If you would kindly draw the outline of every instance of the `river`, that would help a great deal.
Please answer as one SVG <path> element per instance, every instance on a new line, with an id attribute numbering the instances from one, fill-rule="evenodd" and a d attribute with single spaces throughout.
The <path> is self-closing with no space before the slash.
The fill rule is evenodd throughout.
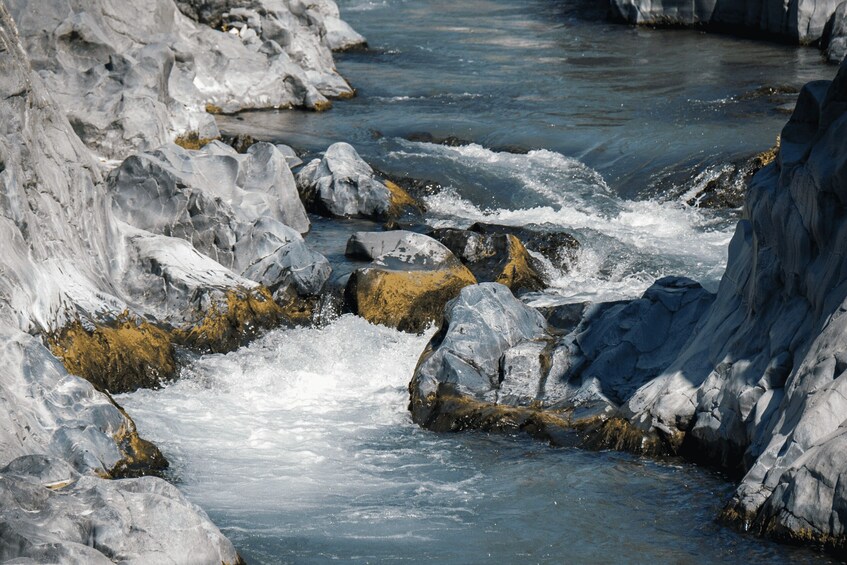
<path id="1" fill-rule="evenodd" d="M 340 140 L 351 142 L 368 162 L 386 173 L 434 181 L 444 189 L 427 198 L 430 224 L 463 226 L 478 220 L 570 231 L 584 246 L 570 272 L 558 273 L 550 290 L 526 297 L 533 304 L 635 297 L 659 276 L 682 273 L 716 290 L 738 212 L 701 210 L 684 205 L 678 196 L 729 162 L 771 147 L 787 118 L 793 92 L 806 81 L 835 75 L 814 50 L 679 30 L 638 29 L 607 23 L 598 2 L 479 0 L 341 0 L 342 16 L 370 40 L 370 50 L 339 54 L 338 68 L 358 90 L 358 96 L 320 114 L 299 111 L 255 112 L 221 118 L 222 129 L 289 144 L 309 156 Z M 656 462 L 618 453 L 555 449 L 526 438 L 472 433 L 439 436 L 412 425 L 406 409 L 408 380 L 430 335 L 406 335 L 347 315 L 318 328 L 277 330 L 233 354 L 203 356 L 184 369 L 181 380 L 162 389 L 119 396 L 144 436 L 156 442 L 172 462 L 172 477 L 189 498 L 205 509 L 250 563 L 427 563 L 613 563 L 820 562 L 823 556 L 736 533 L 713 522 L 734 486 L 719 474 L 677 461 Z M 328 236 L 318 221 L 308 240 L 329 255 L 342 253 L 343 235 Z M 430 143 L 452 136 L 456 146 Z"/>

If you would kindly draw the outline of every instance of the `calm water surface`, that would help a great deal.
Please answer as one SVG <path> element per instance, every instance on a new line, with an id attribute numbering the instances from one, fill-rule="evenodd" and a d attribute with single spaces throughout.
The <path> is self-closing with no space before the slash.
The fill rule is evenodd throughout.
<path id="1" fill-rule="evenodd" d="M 369 38 L 371 51 L 339 55 L 339 69 L 358 90 L 358 98 L 337 103 L 330 113 L 260 112 L 222 118 L 223 129 L 290 144 L 302 152 L 315 155 L 339 139 L 352 143 L 369 162 L 390 174 L 434 180 L 447 188 L 427 201 L 431 224 L 463 226 L 479 220 L 571 231 L 584 248 L 571 273 L 557 273 L 551 290 L 529 298 L 534 303 L 632 297 L 663 274 L 686 274 L 714 288 L 724 269 L 726 249 L 737 214 L 691 209 L 677 197 L 698 182 L 692 177 L 773 145 L 793 98 L 767 88 L 792 91 L 808 80 L 831 77 L 836 69 L 823 64 L 817 51 L 683 31 L 655 31 L 608 24 L 594 2 L 487 0 L 340 0 L 343 17 Z M 479 434 L 435 435 L 410 423 L 406 385 L 429 336 L 410 336 L 347 315 L 322 328 L 275 331 L 248 347 L 227 355 L 207 355 L 185 369 L 182 380 L 159 391 L 141 391 L 120 397 L 145 436 L 157 442 L 172 462 L 176 482 L 218 523 L 250 563 L 729 563 L 822 562 L 821 555 L 737 534 L 712 521 L 733 489 L 722 477 L 692 466 L 643 460 L 623 454 L 556 449 L 522 438 Z M 329 256 L 341 254 L 344 239 L 319 221 L 310 239 Z M 423 142 L 453 136 L 463 143 L 458 148 Z"/>

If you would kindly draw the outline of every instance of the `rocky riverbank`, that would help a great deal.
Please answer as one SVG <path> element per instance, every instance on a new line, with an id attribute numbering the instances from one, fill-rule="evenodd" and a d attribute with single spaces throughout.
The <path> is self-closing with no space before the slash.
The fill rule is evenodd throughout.
<path id="1" fill-rule="evenodd" d="M 544 288 L 578 259 L 579 241 L 566 233 L 476 223 L 465 229 L 427 227 L 422 193 L 376 171 L 347 143 L 336 143 L 305 165 L 290 147 L 241 139 L 224 144 L 213 115 L 250 109 L 297 108 L 320 111 L 356 92 L 335 70 L 331 51 L 364 46 L 364 39 L 343 22 L 332 0 L 159 0 L 139 6 L 105 0 L 0 2 L 0 128 L 0 233 L 7 244 L 0 256 L 0 358 L 6 367 L 0 388 L 0 558 L 42 561 L 239 562 L 238 553 L 205 514 L 160 477 L 169 464 L 156 447 L 140 437 L 131 418 L 109 394 L 159 385 L 177 377 L 186 355 L 234 350 L 273 326 L 313 323 L 341 309 L 409 332 L 442 325 L 420 362 L 410 386 L 412 416 L 431 430 L 522 430 L 558 444 L 609 447 L 651 454 L 698 454 L 703 462 L 747 473 L 725 518 L 777 536 L 841 546 L 838 441 L 841 373 L 838 322 L 842 302 L 839 133 L 846 79 L 804 88 L 775 161 L 754 177 L 718 296 L 685 278 L 669 277 L 656 282 L 638 301 L 573 305 L 536 310 L 515 297 Z M 315 219 L 310 213 L 361 226 L 346 240 L 345 259 L 332 262 L 304 240 Z M 825 493 L 824 505 L 812 504 L 812 493 Z"/>
<path id="2" fill-rule="evenodd" d="M 645 454 L 675 454 L 727 470 L 743 479 L 721 518 L 742 528 L 786 540 L 819 543 L 843 555 L 846 537 L 840 514 L 846 500 L 842 491 L 844 424 L 843 314 L 847 303 L 843 244 L 846 155 L 842 141 L 847 125 L 847 63 L 842 65 L 835 80 L 810 83 L 802 90 L 795 111 L 783 131 L 777 159 L 753 177 L 730 249 L 726 272 L 715 296 L 691 280 L 662 278 L 638 300 L 605 304 L 570 305 L 547 313 L 550 320 L 513 298 L 506 288 L 495 284 L 469 287 L 447 305 L 444 324 L 422 357 L 410 386 L 412 416 L 421 425 L 440 431 L 470 429 L 521 430 L 559 444 L 622 449 Z"/>

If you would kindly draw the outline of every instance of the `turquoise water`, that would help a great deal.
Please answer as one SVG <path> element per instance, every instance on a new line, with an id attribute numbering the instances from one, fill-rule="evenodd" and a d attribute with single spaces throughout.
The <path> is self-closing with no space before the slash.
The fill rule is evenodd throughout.
<path id="1" fill-rule="evenodd" d="M 785 121 L 791 95 L 769 93 L 768 86 L 790 91 L 809 80 L 833 76 L 816 51 L 684 31 L 656 31 L 608 24 L 596 2 L 511 1 L 341 0 L 343 17 L 370 39 L 371 50 L 338 55 L 338 68 L 358 90 L 358 98 L 338 102 L 330 113 L 260 112 L 221 118 L 224 129 L 290 144 L 302 152 L 315 155 L 336 140 L 350 141 L 370 163 L 391 174 L 437 181 L 445 190 L 428 198 L 431 225 L 465 225 L 477 220 L 536 225 L 577 235 L 584 249 L 570 273 L 558 273 L 550 290 L 529 299 L 536 303 L 635 297 L 660 275 L 685 273 L 714 288 L 720 277 L 737 212 L 693 210 L 679 201 L 698 173 L 770 147 Z M 438 435 L 419 429 L 408 418 L 406 386 L 429 336 L 411 336 L 346 315 L 323 328 L 275 331 L 248 347 L 227 355 L 206 355 L 185 369 L 182 379 L 160 391 L 141 391 L 120 397 L 145 436 L 155 441 L 172 461 L 175 480 L 191 499 L 205 508 L 250 563 L 758 563 L 826 561 L 821 555 L 736 533 L 713 522 L 734 487 L 718 474 L 680 462 L 657 462 L 620 454 L 550 448 L 526 438 L 480 434 Z M 341 254 L 344 229 L 334 232 L 319 221 L 310 240 L 330 256 Z M 458 137 L 458 148 L 429 143 L 426 138 Z"/>

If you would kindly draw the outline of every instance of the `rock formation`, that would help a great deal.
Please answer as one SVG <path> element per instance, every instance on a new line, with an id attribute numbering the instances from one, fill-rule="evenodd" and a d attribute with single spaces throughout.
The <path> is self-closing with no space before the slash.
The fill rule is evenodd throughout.
<path id="1" fill-rule="evenodd" d="M 722 29 L 737 30 L 771 36 L 804 44 L 814 43 L 821 39 L 837 7 L 844 0 L 798 0 L 790 3 L 779 0 L 747 0 L 731 1 L 709 0 L 610 0 L 610 12 L 613 17 L 635 24 L 678 26 L 698 25 Z"/>
<path id="2" fill-rule="evenodd" d="M 517 421 L 528 431 L 550 438 L 552 428 L 570 429 L 579 444 L 617 447 L 642 452 L 677 453 L 745 475 L 723 517 L 746 528 L 795 541 L 814 541 L 842 551 L 847 538 L 841 513 L 847 504 L 847 492 L 843 488 L 847 375 L 845 329 L 847 305 L 847 234 L 847 145 L 847 63 L 843 63 L 834 80 L 809 83 L 801 92 L 794 113 L 783 130 L 778 158 L 753 177 L 736 233 L 730 245 L 726 272 L 715 298 L 692 283 L 673 279 L 662 280 L 636 302 L 589 306 L 576 330 L 555 339 L 555 347 L 543 346 L 545 334 L 535 317 L 532 332 L 517 332 L 517 339 L 491 336 L 494 327 L 513 337 L 515 315 L 529 317 L 518 305 L 489 307 L 491 291 L 465 289 L 460 300 L 448 306 L 445 325 L 422 357 L 410 387 L 412 414 L 418 422 L 440 429 L 497 428 Z M 465 339 L 456 333 L 475 337 L 472 345 L 455 345 Z M 510 410 L 494 410 L 505 403 Z"/>
<path id="3" fill-rule="evenodd" d="M 373 170 L 358 154 L 352 146 L 346 143 L 338 142 L 329 147 L 322 159 L 314 159 L 300 170 L 297 177 L 298 186 L 303 200 L 310 211 L 330 217 L 360 217 L 381 220 L 397 218 L 407 211 L 420 211 L 422 206 L 403 189 L 391 181 L 382 182 L 377 179 Z"/>

